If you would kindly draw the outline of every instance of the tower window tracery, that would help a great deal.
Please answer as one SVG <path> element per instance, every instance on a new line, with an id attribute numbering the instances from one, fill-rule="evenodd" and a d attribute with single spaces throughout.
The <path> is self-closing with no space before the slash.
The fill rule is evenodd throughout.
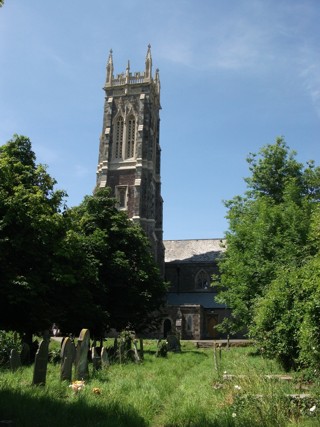
<path id="1" fill-rule="evenodd" d="M 114 157 L 117 159 L 121 159 L 122 157 L 122 153 L 123 135 L 124 125 L 124 121 L 122 117 L 119 117 L 116 123 L 115 143 Z"/>
<path id="2" fill-rule="evenodd" d="M 127 135 L 126 154 L 126 158 L 130 158 L 134 157 L 135 139 L 135 119 L 132 115 L 131 117 L 129 117 L 127 125 Z"/>

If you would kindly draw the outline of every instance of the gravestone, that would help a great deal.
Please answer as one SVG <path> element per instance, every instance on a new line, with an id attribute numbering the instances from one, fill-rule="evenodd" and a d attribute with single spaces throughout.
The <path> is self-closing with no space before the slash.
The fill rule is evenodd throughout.
<path id="1" fill-rule="evenodd" d="M 179 339 L 174 335 L 168 335 L 167 338 L 168 347 L 168 351 L 177 352 L 181 352 L 181 348 Z"/>
<path id="2" fill-rule="evenodd" d="M 134 338 L 133 343 L 134 356 L 134 360 L 137 364 L 138 363 L 141 361 L 140 359 L 138 350 L 137 345 L 137 340 L 135 339 Z"/>
<path id="3" fill-rule="evenodd" d="M 60 377 L 61 381 L 67 380 L 70 381 L 72 380 L 72 369 L 73 363 L 75 360 L 75 346 L 71 339 L 68 337 L 63 340 L 63 342 L 61 350 L 61 358 Z"/>
<path id="4" fill-rule="evenodd" d="M 144 358 L 144 354 L 143 339 L 141 338 L 139 339 L 140 345 L 140 357 L 142 361 Z"/>
<path id="5" fill-rule="evenodd" d="M 33 378 L 33 385 L 45 385 L 46 379 L 47 368 L 48 360 L 48 353 L 49 341 L 50 339 L 48 334 L 44 334 L 43 340 L 41 342 L 39 346 L 35 356 L 35 360 Z"/>
<path id="6" fill-rule="evenodd" d="M 97 370 L 101 369 L 101 359 L 99 355 L 96 347 L 94 345 L 91 349 L 91 354 L 93 366 L 94 369 Z"/>
<path id="7" fill-rule="evenodd" d="M 12 349 L 10 353 L 10 367 L 13 372 L 20 368 L 21 366 L 21 360 L 19 352 L 15 349 Z"/>
<path id="8" fill-rule="evenodd" d="M 82 329 L 80 333 L 76 349 L 75 375 L 76 380 L 84 380 L 89 377 L 88 362 L 88 353 L 90 345 L 90 333 L 88 329 Z"/>
<path id="9" fill-rule="evenodd" d="M 22 348 L 21 350 L 20 357 L 22 365 L 29 365 L 30 361 L 30 346 L 26 342 L 22 342 Z"/>
<path id="10" fill-rule="evenodd" d="M 110 366 L 110 364 L 107 349 L 104 347 L 102 347 L 101 354 L 101 364 L 102 368 L 106 368 Z"/>

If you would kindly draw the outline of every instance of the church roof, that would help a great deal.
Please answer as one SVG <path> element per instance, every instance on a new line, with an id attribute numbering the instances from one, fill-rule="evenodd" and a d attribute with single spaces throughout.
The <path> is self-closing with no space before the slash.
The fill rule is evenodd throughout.
<path id="1" fill-rule="evenodd" d="M 167 303 L 174 306 L 191 305 L 200 305 L 206 308 L 225 308 L 225 306 L 216 302 L 213 293 L 195 292 L 173 293 L 168 292 L 167 297 Z"/>
<path id="2" fill-rule="evenodd" d="M 224 242 L 222 239 L 194 239 L 190 240 L 166 240 L 163 242 L 165 247 L 165 263 L 180 262 L 205 262 L 205 263 L 214 261 L 221 253 L 225 251 Z"/>

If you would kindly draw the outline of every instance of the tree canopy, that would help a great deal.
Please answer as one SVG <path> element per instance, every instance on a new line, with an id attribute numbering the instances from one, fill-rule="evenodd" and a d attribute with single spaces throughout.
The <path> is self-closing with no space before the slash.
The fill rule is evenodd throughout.
<path id="1" fill-rule="evenodd" d="M 292 284 L 281 282 L 281 277 L 287 278 L 289 274 L 302 270 L 319 248 L 315 243 L 311 244 L 313 232 L 312 224 L 319 200 L 320 190 L 320 168 L 315 166 L 312 161 L 305 166 L 296 160 L 296 153 L 290 150 L 283 138 L 278 138 L 275 144 L 265 146 L 256 154 L 250 154 L 248 160 L 251 176 L 246 179 L 248 189 L 243 196 L 237 196 L 225 203 L 228 209 L 229 230 L 226 234 L 227 250 L 219 265 L 221 275 L 220 284 L 216 284 L 220 289 L 220 301 L 228 305 L 233 311 L 232 318 L 235 326 L 240 330 L 248 329 L 249 334 L 257 339 L 264 336 L 262 310 L 265 314 L 274 300 L 272 296 L 279 289 L 287 287 L 287 291 L 282 293 L 283 304 L 291 305 L 288 299 L 292 294 Z M 284 311 L 279 308 L 279 316 L 282 317 Z M 273 327 L 269 327 L 270 334 L 274 332 Z M 287 331 L 287 336 L 292 338 L 292 334 Z"/>
<path id="2" fill-rule="evenodd" d="M 14 138 L 0 148 L 0 302 L 1 324 L 19 330 L 23 327 L 27 331 L 33 330 L 36 324 L 40 330 L 49 325 L 51 307 L 47 296 L 52 285 L 51 271 L 55 254 L 64 231 L 63 217 L 60 213 L 64 210 L 63 203 L 65 195 L 64 191 L 54 190 L 55 180 L 50 177 L 44 166 L 36 164 L 36 158 L 28 138 L 15 135 Z"/>
<path id="3" fill-rule="evenodd" d="M 0 320 L 3 328 L 12 329 L 29 334 L 46 329 L 55 322 L 66 332 L 77 332 L 85 326 L 100 335 L 109 327 L 123 328 L 129 324 L 138 329 L 146 327 L 152 317 L 151 313 L 161 305 L 166 288 L 150 253 L 148 241 L 141 229 L 133 224 L 124 213 L 118 211 L 108 189 L 100 190 L 92 196 L 86 196 L 78 207 L 68 209 L 65 202 L 66 192 L 55 189 L 56 182 L 48 173 L 45 166 L 36 163 L 36 158 L 28 138 L 16 135 L 8 143 L 0 147 Z"/>
<path id="4" fill-rule="evenodd" d="M 95 296 L 97 301 L 109 315 L 109 326 L 119 330 L 129 325 L 138 331 L 151 325 L 155 318 L 155 311 L 160 307 L 164 300 L 166 288 L 158 268 L 155 263 L 150 251 L 149 241 L 141 228 L 128 219 L 127 214 L 116 209 L 116 199 L 110 198 L 110 188 L 99 189 L 93 196 L 86 196 L 82 204 L 72 211 L 73 231 L 84 238 L 88 255 L 96 260 L 97 266 L 97 281 L 95 291 Z"/>

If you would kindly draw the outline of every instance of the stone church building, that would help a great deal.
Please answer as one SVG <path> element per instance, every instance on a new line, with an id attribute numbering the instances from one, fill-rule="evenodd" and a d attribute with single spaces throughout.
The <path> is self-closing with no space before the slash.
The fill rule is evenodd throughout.
<path id="1" fill-rule="evenodd" d="M 218 336 L 214 327 L 229 311 L 215 301 L 215 290 L 210 285 L 212 274 L 217 274 L 216 260 L 223 251 L 220 239 L 163 241 L 163 201 L 161 195 L 161 181 L 160 168 L 161 164 L 160 131 L 160 81 L 158 68 L 153 76 L 151 48 L 149 44 L 145 60 L 145 68 L 143 72 L 131 72 L 129 60 L 125 72 L 114 76 L 113 55 L 111 50 L 107 63 L 102 134 L 100 138 L 99 155 L 97 171 L 97 188 L 109 186 L 118 202 L 118 209 L 126 211 L 131 219 L 141 225 L 148 237 L 154 257 L 165 279 L 170 285 L 160 331 L 158 335 L 165 337 L 170 331 L 178 331 L 183 339 L 208 339 Z"/>

